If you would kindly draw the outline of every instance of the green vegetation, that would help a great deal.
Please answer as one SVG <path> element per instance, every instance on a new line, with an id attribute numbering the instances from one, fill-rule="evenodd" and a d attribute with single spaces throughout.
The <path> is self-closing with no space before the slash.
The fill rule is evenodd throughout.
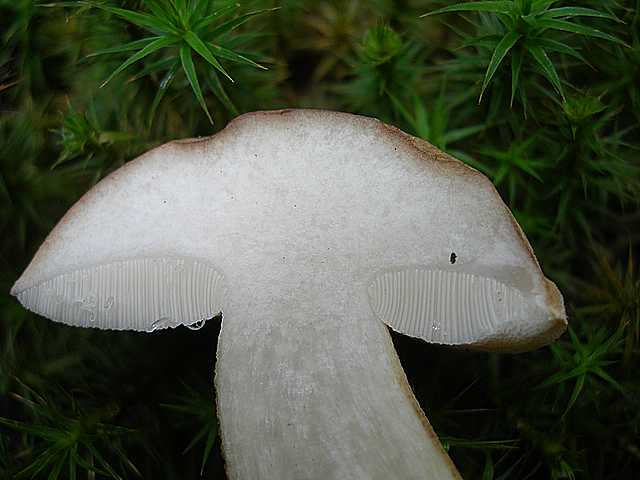
<path id="1" fill-rule="evenodd" d="M 393 335 L 412 387 L 464 478 L 501 479 L 632 479 L 640 469 L 640 378 L 635 367 L 640 359 L 640 281 L 637 262 L 640 243 L 640 0 L 395 1 L 317 1 L 139 0 L 42 3 L 0 0 L 0 470 L 1 478 L 225 478 L 211 385 L 218 323 L 214 318 L 199 333 L 184 329 L 151 335 L 94 331 L 56 325 L 24 310 L 7 292 L 58 218 L 96 181 L 149 148 L 175 138 L 214 134 L 238 114 L 253 110 L 292 107 L 326 108 L 376 116 L 428 141 L 489 176 L 522 225 L 544 269 L 564 293 L 571 329 L 549 348 L 516 356 L 465 352 L 435 347 Z"/>

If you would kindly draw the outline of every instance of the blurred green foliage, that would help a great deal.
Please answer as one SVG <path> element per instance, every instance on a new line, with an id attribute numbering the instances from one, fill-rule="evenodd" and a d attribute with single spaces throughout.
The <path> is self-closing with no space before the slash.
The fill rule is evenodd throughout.
<path id="1" fill-rule="evenodd" d="M 428 141 L 489 176 L 522 225 L 545 271 L 563 291 L 572 329 L 551 347 L 516 356 L 451 351 L 393 335 L 413 389 L 464 478 L 500 479 L 633 478 L 640 469 L 640 379 L 634 367 L 640 358 L 640 282 L 637 262 L 640 239 L 640 0 L 566 1 L 532 0 L 455 2 L 433 1 L 256 0 L 239 3 L 226 0 L 85 1 L 52 3 L 0 0 L 0 478 L 224 478 L 211 384 L 218 324 L 214 319 L 201 332 L 179 331 L 152 335 L 89 331 L 54 324 L 25 311 L 7 292 L 58 218 L 96 181 L 149 148 L 175 138 L 212 134 L 242 112 L 283 107 L 317 107 L 376 116 Z"/>

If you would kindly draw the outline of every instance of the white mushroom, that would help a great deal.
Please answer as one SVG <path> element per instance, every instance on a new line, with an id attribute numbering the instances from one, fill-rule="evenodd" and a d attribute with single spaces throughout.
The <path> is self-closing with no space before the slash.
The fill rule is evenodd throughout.
<path id="1" fill-rule="evenodd" d="M 218 344 L 216 382 L 218 408 L 228 475 L 232 479 L 442 479 L 460 478 L 411 392 L 385 324 L 397 331 L 435 343 L 514 351 L 536 348 L 557 338 L 567 326 L 561 294 L 544 276 L 523 233 L 487 178 L 428 144 L 373 119 L 329 111 L 287 110 L 243 115 L 212 138 L 171 142 L 151 151 L 112 173 L 80 199 L 53 230 L 11 291 L 27 309 L 65 324 L 111 329 L 148 331 L 200 322 L 223 311 L 223 325 Z"/>

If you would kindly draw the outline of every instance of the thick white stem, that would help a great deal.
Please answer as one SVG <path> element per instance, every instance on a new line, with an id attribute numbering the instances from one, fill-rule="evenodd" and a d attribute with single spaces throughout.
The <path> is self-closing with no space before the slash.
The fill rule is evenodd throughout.
<path id="1" fill-rule="evenodd" d="M 303 295 L 305 302 L 297 302 L 295 295 L 283 295 L 281 302 L 260 306 L 255 301 L 234 302 L 224 312 L 223 327 L 219 338 L 216 377 L 217 399 L 228 475 L 232 479 L 439 479 L 461 478 L 442 447 L 409 388 L 386 326 L 373 318 L 362 289 L 329 305 L 325 300 L 314 304 L 307 301 L 314 295 Z"/>

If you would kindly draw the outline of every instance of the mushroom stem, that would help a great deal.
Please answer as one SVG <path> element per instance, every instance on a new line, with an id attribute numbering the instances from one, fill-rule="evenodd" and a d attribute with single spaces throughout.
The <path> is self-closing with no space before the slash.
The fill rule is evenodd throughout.
<path id="1" fill-rule="evenodd" d="M 222 439 L 229 478 L 339 478 L 456 479 L 460 477 L 429 424 L 409 387 L 386 326 L 374 318 L 367 302 L 364 285 L 358 285 L 357 291 L 344 292 L 342 298 L 332 301 L 316 294 L 280 295 L 280 303 L 234 302 L 223 313 L 223 327 L 219 338 L 216 382 Z"/>

